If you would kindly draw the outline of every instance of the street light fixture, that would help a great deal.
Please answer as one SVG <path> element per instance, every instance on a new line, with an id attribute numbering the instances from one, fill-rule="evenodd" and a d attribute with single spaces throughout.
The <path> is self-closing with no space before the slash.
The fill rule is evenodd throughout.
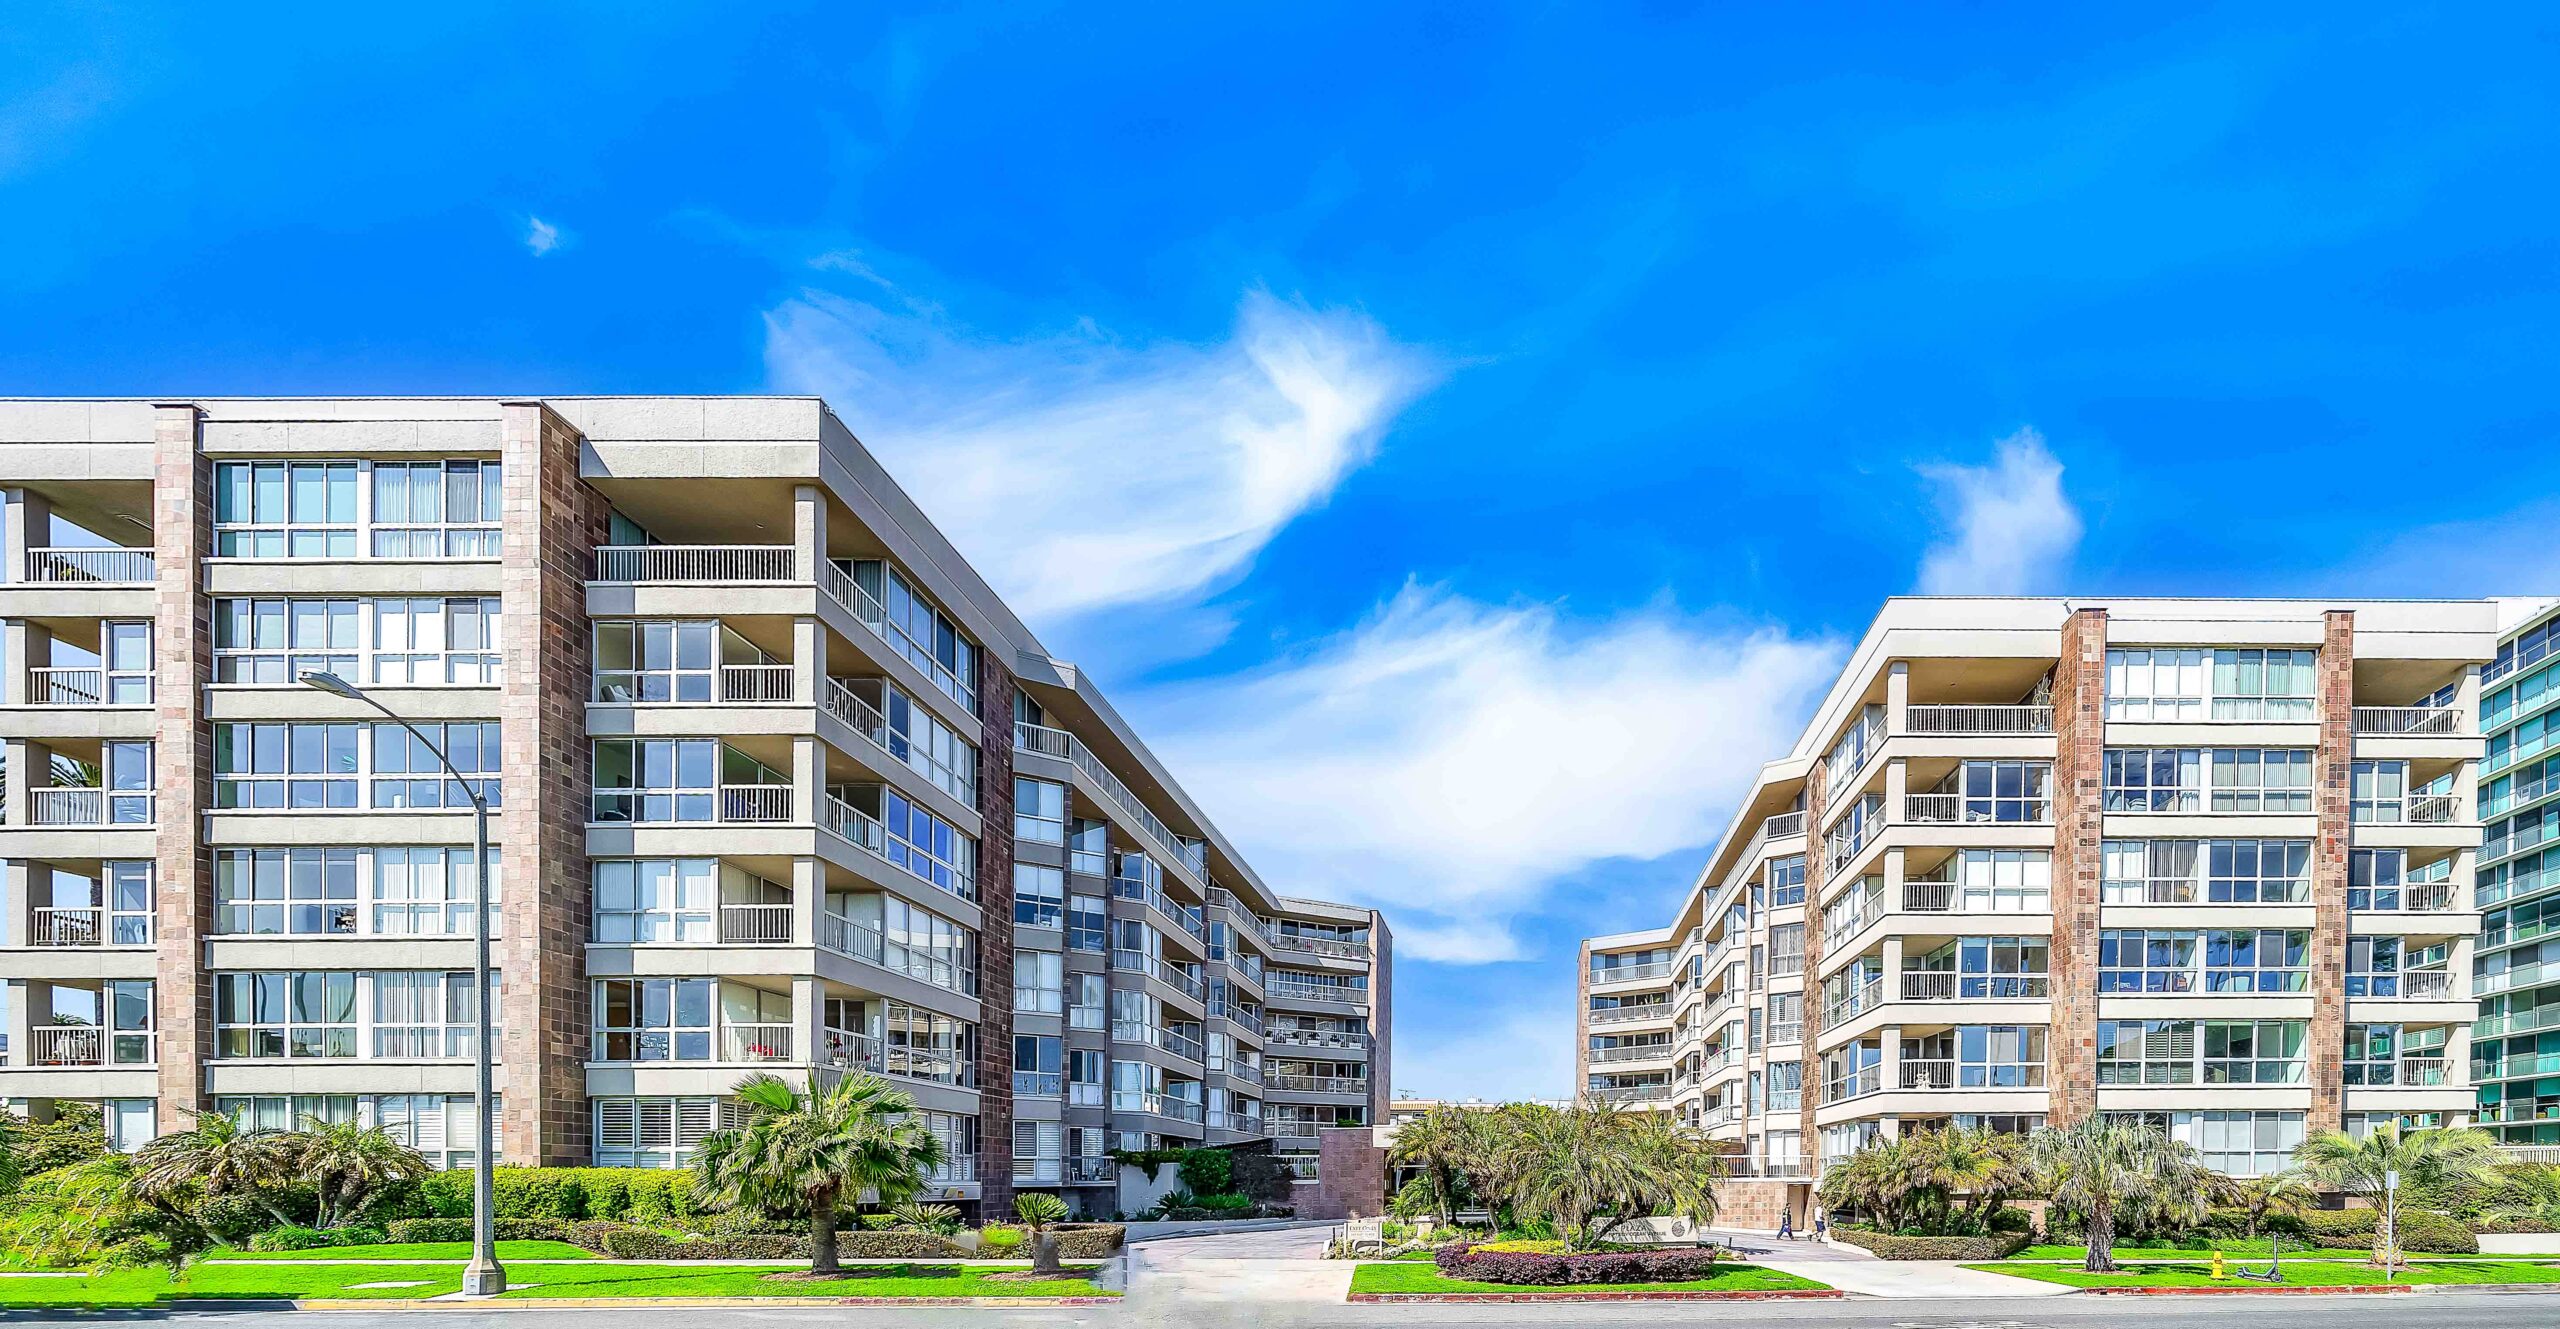
<path id="1" fill-rule="evenodd" d="M 474 1164 L 473 1252 L 461 1279 L 464 1297 L 493 1297 L 506 1291 L 505 1272 L 495 1256 L 493 1182 L 495 1136 L 492 1109 L 492 983 L 488 910 L 491 903 L 488 838 L 488 808 L 484 794 L 454 766 L 440 744 L 431 741 L 408 721 L 339 676 L 322 670 L 301 673 L 300 682 L 332 695 L 364 703 L 400 725 L 433 754 L 470 799 L 474 813 L 475 849 L 474 917 L 476 1034 L 474 1103 L 478 1137 Z"/>

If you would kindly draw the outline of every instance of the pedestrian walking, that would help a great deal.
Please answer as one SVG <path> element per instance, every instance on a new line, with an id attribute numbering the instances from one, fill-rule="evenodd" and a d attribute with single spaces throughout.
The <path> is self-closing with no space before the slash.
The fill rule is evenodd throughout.
<path id="1" fill-rule="evenodd" d="M 1781 1225 L 1777 1233 L 1778 1240 L 1791 1240 L 1795 1238 L 1795 1230 L 1793 1225 L 1792 1210 L 1782 1213 Z"/>
<path id="2" fill-rule="evenodd" d="M 1820 1210 L 1816 1210 L 1814 1218 L 1814 1233 L 1816 1241 L 1827 1241 L 1827 1212 Z"/>

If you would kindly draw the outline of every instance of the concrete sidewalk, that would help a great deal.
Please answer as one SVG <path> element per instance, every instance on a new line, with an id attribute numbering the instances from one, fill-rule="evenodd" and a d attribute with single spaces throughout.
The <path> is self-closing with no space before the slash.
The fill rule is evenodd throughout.
<path id="1" fill-rule="evenodd" d="M 2072 1295 L 2077 1288 L 1975 1270 L 1944 1262 L 1790 1258 L 1786 1253 L 1777 1251 L 1750 1257 L 1752 1262 L 1775 1270 L 1823 1282 L 1854 1295 L 1886 1299 L 1995 1298 L 2043 1298 Z"/>

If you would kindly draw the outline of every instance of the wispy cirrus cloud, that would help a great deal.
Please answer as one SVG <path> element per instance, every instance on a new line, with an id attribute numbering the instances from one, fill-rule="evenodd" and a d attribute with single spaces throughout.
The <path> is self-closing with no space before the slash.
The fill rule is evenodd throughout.
<path id="1" fill-rule="evenodd" d="M 1839 660 L 1840 645 L 1766 628 L 1720 628 L 1660 606 L 1584 625 L 1541 605 L 1493 606 L 1430 588 L 1407 587 L 1365 622 L 1304 652 L 1242 674 L 1143 691 L 1133 703 L 1153 744 L 1267 878 L 1290 890 L 1357 899 L 1391 910 L 1401 948 L 1417 958 L 1476 964 L 1519 957 L 1512 919 L 1543 907 L 1564 878 L 1605 860 L 1646 860 L 1709 843 L 1761 764 L 1784 751 Z"/>
<path id="2" fill-rule="evenodd" d="M 1326 501 L 1345 477 L 1372 459 L 1390 422 L 1438 373 L 1427 354 L 1398 342 L 1366 314 L 1248 292 L 1229 335 L 1218 343 L 1124 342 L 1093 327 L 1021 340 L 962 327 L 936 304 L 902 293 L 851 254 L 834 253 L 816 264 L 874 286 L 865 299 L 811 289 L 767 313 L 768 376 L 781 388 L 826 394 L 992 584 L 1034 623 L 1130 606 L 1193 602 L 1238 576 L 1289 521 Z"/>
<path id="3" fill-rule="evenodd" d="M 2018 595 L 2053 590 L 2053 583 L 2068 567 L 2083 530 L 2081 517 L 2062 487 L 2063 468 L 2037 431 L 2027 427 L 1997 442 L 1991 463 L 1980 466 L 1933 464 L 1918 469 L 1939 490 L 1942 535 L 1924 554 L 1919 576 L 1922 593 L 1942 595 Z"/>
<path id="4" fill-rule="evenodd" d="M 529 253 L 536 257 L 543 257 L 555 251 L 564 240 L 563 232 L 556 224 L 549 222 L 538 216 L 528 216 L 523 242 Z"/>

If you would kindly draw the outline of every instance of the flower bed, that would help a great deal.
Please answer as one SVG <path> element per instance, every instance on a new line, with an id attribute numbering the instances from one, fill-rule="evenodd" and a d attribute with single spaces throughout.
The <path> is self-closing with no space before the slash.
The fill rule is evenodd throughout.
<path id="1" fill-rule="evenodd" d="M 1909 1236 L 1834 1226 L 1830 1235 L 1835 1241 L 1863 1248 L 1886 1260 L 1919 1261 L 1981 1261 L 2005 1259 L 2031 1243 L 2030 1234 L 2008 1233 L 1974 1237 L 1954 1236 Z"/>
<path id="2" fill-rule="evenodd" d="M 1718 1253 L 1712 1248 L 1641 1250 L 1564 1254 L 1533 1250 L 1498 1250 L 1480 1246 L 1459 1245 L 1442 1249 L 1433 1259 L 1438 1272 L 1446 1278 L 1471 1282 L 1510 1285 L 1547 1286 L 1680 1283 L 1708 1279 L 1715 1274 Z"/>

